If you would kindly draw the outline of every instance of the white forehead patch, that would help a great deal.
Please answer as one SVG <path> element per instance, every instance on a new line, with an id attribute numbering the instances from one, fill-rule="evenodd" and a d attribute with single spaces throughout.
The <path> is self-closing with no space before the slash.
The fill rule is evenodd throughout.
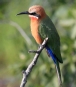
<path id="1" fill-rule="evenodd" d="M 30 14 L 31 13 L 36 12 L 36 11 L 35 7 L 34 9 L 29 9 Z"/>

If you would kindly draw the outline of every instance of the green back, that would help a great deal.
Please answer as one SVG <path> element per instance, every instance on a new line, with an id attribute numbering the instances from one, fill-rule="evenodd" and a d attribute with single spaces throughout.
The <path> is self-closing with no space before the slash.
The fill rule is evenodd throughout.
<path id="1" fill-rule="evenodd" d="M 62 63 L 63 62 L 61 57 L 60 48 L 60 39 L 58 34 L 54 25 L 48 16 L 46 18 L 42 20 L 39 26 L 39 33 L 41 37 L 43 40 L 47 37 L 48 37 L 48 41 L 47 44 L 48 46 L 53 52 L 56 56 L 60 63 L 61 62 Z"/>

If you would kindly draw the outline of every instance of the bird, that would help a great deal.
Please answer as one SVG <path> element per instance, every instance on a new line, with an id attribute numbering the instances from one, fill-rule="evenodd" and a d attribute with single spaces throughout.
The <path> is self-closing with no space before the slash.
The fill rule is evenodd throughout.
<path id="1" fill-rule="evenodd" d="M 48 15 L 46 13 L 43 7 L 39 5 L 34 5 L 30 7 L 28 11 L 24 11 L 17 14 L 18 15 L 27 14 L 30 18 L 30 26 L 32 35 L 37 43 L 40 45 L 41 45 L 43 41 L 47 36 L 48 38 L 48 39 L 47 43 L 45 47 L 47 53 L 49 57 L 51 57 L 56 67 L 57 73 L 59 80 L 60 84 L 62 84 L 61 75 L 59 64 L 59 63 L 63 63 L 62 56 L 61 58 L 60 45 L 60 38 L 56 28 L 55 27 L 55 26 Z"/>

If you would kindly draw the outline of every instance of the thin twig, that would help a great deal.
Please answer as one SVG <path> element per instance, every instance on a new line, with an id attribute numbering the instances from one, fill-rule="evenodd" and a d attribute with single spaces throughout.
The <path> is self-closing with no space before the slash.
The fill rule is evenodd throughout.
<path id="1" fill-rule="evenodd" d="M 27 52 L 32 53 L 39 53 L 39 51 L 28 50 L 30 51 Z"/>
<path id="2" fill-rule="evenodd" d="M 21 82 L 20 87 L 24 87 L 27 81 L 27 78 L 31 72 L 33 68 L 36 64 L 39 56 L 41 52 L 44 48 L 48 40 L 48 38 L 45 38 L 45 39 L 42 44 L 38 49 L 38 51 L 37 49 L 38 53 L 36 53 L 32 61 L 29 65 L 26 70 L 23 71 L 23 77 Z"/>

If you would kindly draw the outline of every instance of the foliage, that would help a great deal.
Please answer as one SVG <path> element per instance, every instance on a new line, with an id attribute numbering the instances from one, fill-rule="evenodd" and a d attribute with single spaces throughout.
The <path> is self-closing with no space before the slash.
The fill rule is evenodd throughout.
<path id="1" fill-rule="evenodd" d="M 46 12 L 50 17 L 54 23 L 59 33 L 61 40 L 61 51 L 64 63 L 61 65 L 60 63 L 61 68 L 63 83 L 64 87 L 75 87 L 76 83 L 76 44 L 76 1 L 74 0 L 45 0 L 45 2 L 44 2 L 40 0 L 21 0 L 23 1 L 17 0 L 0 0 L 0 72 L 0 78 L 5 79 L 6 82 L 6 77 L 8 81 L 7 86 L 10 85 L 11 85 L 11 87 L 15 86 L 19 86 L 22 76 L 21 75 L 22 70 L 26 68 L 32 60 L 34 54 L 29 54 L 28 51 L 30 49 L 34 49 L 36 50 L 38 46 L 34 40 L 30 32 L 29 18 L 26 16 L 16 16 L 16 14 L 22 11 L 26 10 L 31 6 L 35 4 L 39 4 L 43 6 L 45 8 Z M 27 84 L 28 87 L 50 87 L 50 85 L 53 87 L 58 87 L 58 82 L 55 68 L 52 60 L 49 58 L 48 57 L 44 49 L 40 56 L 36 66 L 35 67 L 29 77 Z M 24 34 L 19 31 L 19 29 L 23 30 Z M 25 39 L 24 37 L 23 35 L 25 35 Z"/>

